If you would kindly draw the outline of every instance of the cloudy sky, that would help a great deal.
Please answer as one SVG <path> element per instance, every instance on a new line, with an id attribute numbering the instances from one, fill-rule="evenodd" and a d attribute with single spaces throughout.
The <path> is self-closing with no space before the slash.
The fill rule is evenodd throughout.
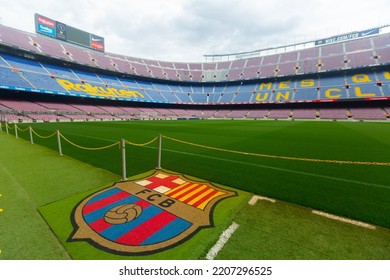
<path id="1" fill-rule="evenodd" d="M 0 24 L 35 33 L 34 22 L 34 14 L 38 13 L 71 26 L 105 37 L 106 51 L 138 57 L 172 61 L 204 62 L 203 54 L 222 54 L 247 51 L 316 39 L 353 31 L 389 24 L 390 6 L 388 0 L 352 1 L 346 0 L 177 0 L 20 0 L 0 0 Z"/>

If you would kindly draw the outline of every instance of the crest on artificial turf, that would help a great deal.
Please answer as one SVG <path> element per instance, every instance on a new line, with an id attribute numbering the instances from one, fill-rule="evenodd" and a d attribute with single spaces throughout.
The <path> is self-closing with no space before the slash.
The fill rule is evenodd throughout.
<path id="1" fill-rule="evenodd" d="M 213 213 L 215 205 L 223 199 L 236 195 L 236 193 L 216 186 L 210 183 L 191 180 L 182 175 L 170 174 L 166 172 L 157 171 L 150 176 L 137 180 L 117 183 L 110 187 L 89 196 L 79 203 L 73 211 L 72 218 L 75 229 L 69 240 L 88 240 L 94 245 L 105 250 L 122 254 L 146 254 L 164 250 L 185 241 L 202 228 L 213 226 Z"/>

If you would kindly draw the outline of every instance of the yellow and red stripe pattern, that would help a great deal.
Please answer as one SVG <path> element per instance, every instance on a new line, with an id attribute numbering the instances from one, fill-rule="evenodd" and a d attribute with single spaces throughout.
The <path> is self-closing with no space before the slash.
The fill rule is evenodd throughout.
<path id="1" fill-rule="evenodd" d="M 166 195 L 180 201 L 199 209 L 204 210 L 208 203 L 215 198 L 221 195 L 225 194 L 225 192 L 214 188 L 208 185 L 200 183 L 189 182 L 185 182 L 185 183 L 164 193 Z"/>
<path id="2" fill-rule="evenodd" d="M 136 182 L 138 184 L 150 189 L 152 189 L 172 198 L 197 208 L 203 210 L 204 210 L 208 203 L 215 198 L 226 193 L 208 184 L 193 182 L 176 175 L 168 175 L 160 173 L 146 179 Z"/>

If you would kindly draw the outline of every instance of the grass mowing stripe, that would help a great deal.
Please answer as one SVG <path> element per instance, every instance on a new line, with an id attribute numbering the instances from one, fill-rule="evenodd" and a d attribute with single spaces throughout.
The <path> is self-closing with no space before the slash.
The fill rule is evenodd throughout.
<path id="1" fill-rule="evenodd" d="M 292 173 L 321 178 L 335 180 L 344 182 L 376 187 L 381 188 L 390 189 L 390 186 L 382 185 L 373 183 L 369 183 L 360 181 L 352 180 L 341 178 L 323 175 L 305 172 L 282 168 L 270 166 L 251 163 L 240 161 L 221 158 L 191 153 L 176 150 L 168 149 L 162 149 L 162 151 L 165 151 L 195 156 L 224 161 L 248 165 L 263 168 L 270 169 Z M 106 141 L 111 142 L 116 142 L 115 140 L 111 139 L 104 138 L 84 135 L 82 134 L 66 133 L 67 134 L 81 137 L 94 139 Z M 158 149 L 155 147 L 144 146 L 144 147 L 154 149 Z"/>
<path id="2" fill-rule="evenodd" d="M 369 183 L 360 181 L 352 180 L 341 178 L 324 175 L 317 174 L 294 170 L 277 167 L 270 166 L 252 163 L 235 160 L 215 157 L 204 155 L 197 154 L 186 152 L 169 149 L 161 149 L 164 151 L 194 156 L 217 160 L 246 165 L 269 169 L 286 172 L 291 173 L 320 178 L 335 180 L 344 182 L 357 184 L 375 187 L 380 188 L 390 189 L 390 186 L 382 185 L 373 183 Z M 147 147 L 145 148 L 158 149 L 155 147 Z"/>
<path id="3" fill-rule="evenodd" d="M 270 169 L 292 173 L 321 178 L 335 180 L 344 182 L 370 186 L 381 188 L 390 189 L 390 186 L 382 185 L 373 183 L 369 183 L 360 181 L 346 179 L 335 177 L 305 172 L 288 169 L 257 164 L 240 161 L 221 158 L 203 155 L 168 149 L 162 149 L 162 151 L 166 151 L 194 156 L 224 161 L 235 163 L 243 164 L 257 167 Z M 111 142 L 116 142 L 115 140 L 111 139 L 104 138 L 72 133 L 65 133 L 67 134 L 81 137 L 94 139 L 106 141 Z M 156 147 L 152 147 L 144 146 L 147 148 L 157 149 Z"/>
<path id="4" fill-rule="evenodd" d="M 1 162 L 0 163 L 0 174 L 4 175 L 9 178 L 9 180 L 15 188 L 15 194 L 18 193 L 22 197 L 28 200 L 28 202 L 34 204 L 34 208 L 36 206 L 32 199 L 31 199 L 26 191 L 22 186 L 20 182 L 17 180 L 15 176 L 13 176 L 9 169 Z"/>
<path id="5" fill-rule="evenodd" d="M 66 133 L 63 134 L 67 135 L 71 135 L 85 138 L 89 138 L 99 140 L 111 142 L 114 142 L 112 143 L 119 141 L 117 140 L 109 139 L 105 138 L 90 136 L 83 134 L 78 134 L 66 132 Z"/>

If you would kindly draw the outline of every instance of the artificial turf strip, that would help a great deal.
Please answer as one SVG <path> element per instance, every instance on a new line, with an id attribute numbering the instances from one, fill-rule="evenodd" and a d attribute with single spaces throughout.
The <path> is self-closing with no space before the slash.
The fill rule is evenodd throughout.
<path id="1" fill-rule="evenodd" d="M 313 214 L 311 209 L 280 201 L 273 203 L 266 201 L 258 200 L 254 206 L 248 205 L 243 208 L 234 219 L 240 225 L 228 242 L 218 254 L 216 259 L 267 260 L 271 259 L 278 260 L 367 260 L 390 260 L 390 230 L 379 227 L 373 230 L 318 216 Z"/>
<path id="2" fill-rule="evenodd" d="M 73 231 L 73 227 L 71 223 L 70 217 L 75 206 L 83 199 L 91 194 L 109 186 L 103 186 L 95 189 L 86 191 L 62 200 L 42 206 L 39 210 L 69 254 L 73 259 L 84 260 L 119 260 L 123 259 L 140 260 L 194 260 L 204 258 L 208 251 L 217 241 L 220 235 L 230 224 L 232 220 L 237 213 L 248 201 L 250 194 L 242 191 L 237 191 L 237 196 L 228 198 L 219 202 L 216 206 L 213 213 L 213 218 L 214 226 L 209 228 L 204 228 L 199 231 L 189 239 L 178 245 L 163 251 L 146 255 L 122 255 L 111 253 L 95 247 L 85 241 L 73 241 L 69 242 L 69 238 Z M 153 170 L 128 178 L 128 180 L 134 180 L 145 177 L 155 171 Z M 199 179 L 189 176 L 189 179 L 199 180 Z M 225 186 L 219 186 L 225 189 L 232 189 Z"/>
<path id="3" fill-rule="evenodd" d="M 0 208 L 5 209 L 0 215 L 0 259 L 16 260 L 27 259 L 68 259 L 69 255 L 53 234 L 37 209 L 43 205 L 95 187 L 104 185 L 119 179 L 119 176 L 106 171 L 75 160 L 66 156 L 61 157 L 54 151 L 38 145 L 32 145 L 28 142 L 3 133 L 0 136 L 0 167 L 1 189 Z"/>

